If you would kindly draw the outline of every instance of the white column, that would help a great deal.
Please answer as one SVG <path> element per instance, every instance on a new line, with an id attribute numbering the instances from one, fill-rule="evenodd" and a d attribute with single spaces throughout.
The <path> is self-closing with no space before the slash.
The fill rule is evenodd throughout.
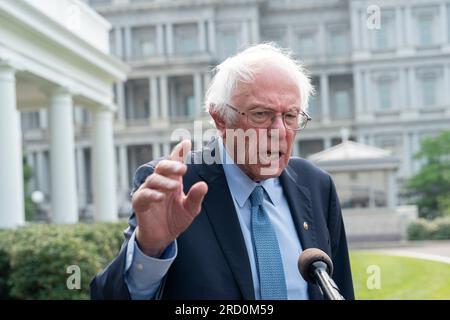
<path id="1" fill-rule="evenodd" d="M 413 49 L 414 45 L 414 34 L 415 34 L 414 30 L 414 26 L 412 22 L 412 15 L 411 6 L 406 4 L 404 13 L 405 25 L 405 32 L 406 38 L 405 36 L 406 45 L 409 49 Z"/>
<path id="2" fill-rule="evenodd" d="M 387 197 L 387 204 L 388 208 L 395 208 L 397 204 L 397 195 L 398 191 L 397 190 L 397 186 L 395 172 L 394 170 L 391 170 L 387 172 L 388 175 L 387 180 L 388 178 L 387 185 L 387 193 L 386 191 Z"/>
<path id="3" fill-rule="evenodd" d="M 324 123 L 328 123 L 330 121 L 329 104 L 329 86 L 328 75 L 322 73 L 320 76 L 320 86 L 321 106 L 321 118 Z"/>
<path id="4" fill-rule="evenodd" d="M 366 140 L 364 134 L 360 133 L 361 134 L 358 134 L 357 138 L 357 142 L 361 144 L 366 144 Z"/>
<path id="5" fill-rule="evenodd" d="M 76 185 L 76 175 L 74 147 L 74 132 L 72 112 L 73 108 L 72 94 L 59 87 L 51 93 L 50 100 L 50 115 L 49 119 L 51 136 L 50 141 L 51 186 L 52 221 L 59 224 L 64 223 L 76 223 L 78 220 L 78 211 Z"/>
<path id="6" fill-rule="evenodd" d="M 372 135 L 366 135 L 366 137 L 367 145 L 372 146 L 374 146 L 375 145 L 374 140 L 374 136 Z"/>
<path id="7" fill-rule="evenodd" d="M 354 79 L 353 83 L 354 85 L 355 108 L 356 112 L 356 117 L 359 118 L 359 117 L 363 112 L 364 108 L 363 91 L 363 85 L 362 87 L 363 82 L 363 78 L 362 73 L 359 69 L 355 69 L 353 73 Z"/>
<path id="8" fill-rule="evenodd" d="M 122 33 L 122 29 L 121 27 L 118 27 L 114 28 L 115 46 L 115 52 L 117 57 L 123 58 L 123 50 Z"/>
<path id="9" fill-rule="evenodd" d="M 360 39 L 361 35 L 361 29 L 360 20 L 358 17 L 358 10 L 353 8 L 351 8 L 351 27 L 352 47 L 353 51 L 359 51 L 361 47 Z"/>
<path id="10" fill-rule="evenodd" d="M 448 19 L 447 2 L 445 1 L 440 4 L 440 12 L 441 20 L 440 18 L 441 24 L 441 43 L 445 45 L 449 43 L 448 38 L 449 30 Z"/>
<path id="11" fill-rule="evenodd" d="M 373 184 L 369 184 L 369 208 L 374 208 L 376 207 L 375 198 L 375 192 Z M 374 172 L 372 171 L 369 172 L 369 177 L 370 181 L 373 181 L 373 178 Z"/>
<path id="12" fill-rule="evenodd" d="M 419 153 L 420 147 L 420 140 L 418 132 L 414 132 L 410 134 L 411 148 L 412 152 L 412 156 L 413 158 L 418 151 Z M 418 160 L 412 159 L 412 170 L 413 170 L 412 174 L 414 174 L 418 172 L 420 168 L 420 161 Z"/>
<path id="13" fill-rule="evenodd" d="M 119 170 L 120 184 L 119 189 L 121 193 L 127 190 L 131 187 L 131 183 L 129 179 L 128 168 L 128 161 L 127 146 L 125 145 L 121 145 L 118 147 L 119 157 Z"/>
<path id="14" fill-rule="evenodd" d="M 445 105 L 447 109 L 447 112 L 450 112 L 450 65 L 448 64 L 444 64 L 444 80 L 443 87 L 444 85 L 443 96 L 443 105 Z"/>
<path id="15" fill-rule="evenodd" d="M 24 193 L 23 178 L 22 155 L 22 144 L 20 122 L 20 114 L 17 109 L 16 102 L 16 87 L 15 70 L 7 65 L 0 65 L 0 150 L 2 150 L 0 170 L 0 228 L 13 228 L 24 224 L 25 217 L 24 212 Z"/>
<path id="16" fill-rule="evenodd" d="M 134 113 L 134 99 L 135 95 L 133 82 L 132 80 L 127 82 L 126 83 L 126 87 L 127 91 L 126 100 L 125 116 L 126 121 L 128 115 L 128 118 L 132 123 L 135 118 Z M 128 110 L 128 114 L 127 116 L 127 112 Z"/>
<path id="17" fill-rule="evenodd" d="M 211 53 L 215 53 L 216 51 L 216 38 L 215 21 L 211 19 L 211 20 L 208 21 L 208 33 L 209 51 Z"/>
<path id="18" fill-rule="evenodd" d="M 369 43 L 368 39 L 369 33 L 368 35 L 367 20 L 367 14 L 365 9 L 363 10 L 358 10 L 359 14 L 359 17 L 361 25 L 360 32 L 361 30 L 361 47 L 363 51 L 368 51 L 369 49 Z"/>
<path id="19" fill-rule="evenodd" d="M 155 159 L 160 157 L 164 155 L 161 154 L 162 149 L 161 151 L 161 146 L 159 142 L 157 142 L 152 144 L 153 158 Z"/>
<path id="20" fill-rule="evenodd" d="M 166 42 L 167 54 L 169 55 L 173 55 L 174 51 L 173 31 L 173 26 L 171 23 L 167 23 L 169 24 L 166 24 Z"/>
<path id="21" fill-rule="evenodd" d="M 48 110 L 46 109 L 42 109 L 40 110 L 39 111 L 39 120 L 40 128 L 43 129 L 47 129 L 48 127 Z"/>
<path id="22" fill-rule="evenodd" d="M 37 190 L 36 171 L 37 166 L 36 165 L 35 156 L 35 152 L 29 151 L 27 151 L 26 154 L 27 161 L 27 165 L 31 168 L 31 175 L 29 183 L 29 191 L 33 192 L 31 191 Z M 26 191 L 26 186 L 24 186 L 24 191 Z"/>
<path id="23" fill-rule="evenodd" d="M 87 195 L 86 174 L 85 161 L 84 152 L 84 148 L 80 147 L 76 149 L 76 164 L 77 174 L 78 196 L 78 202 L 80 206 L 85 206 L 87 202 Z"/>
<path id="24" fill-rule="evenodd" d="M 126 26 L 124 29 L 125 33 L 124 36 L 125 48 L 125 52 L 124 57 L 125 55 L 125 60 L 128 60 L 132 58 L 133 56 L 133 51 L 132 53 L 133 48 L 132 43 L 132 37 L 131 26 Z"/>
<path id="25" fill-rule="evenodd" d="M 171 143 L 167 142 L 162 144 L 163 148 L 163 155 L 165 156 L 170 155 L 171 151 L 170 148 L 170 144 Z"/>
<path id="26" fill-rule="evenodd" d="M 302 156 L 304 155 L 300 155 L 299 144 L 300 143 L 299 139 L 295 139 L 297 140 L 294 140 L 293 148 L 291 156 L 295 156 L 300 157 L 298 156 Z"/>
<path id="27" fill-rule="evenodd" d="M 116 179 L 116 161 L 113 137 L 113 112 L 105 107 L 99 106 L 93 113 L 92 159 L 93 178 L 92 182 L 94 198 L 94 219 L 98 221 L 116 221 L 118 217 Z"/>
<path id="28" fill-rule="evenodd" d="M 328 54 L 326 44 L 326 35 L 325 24 L 323 23 L 319 23 L 318 28 L 318 54 L 319 58 L 325 58 L 327 55 Z"/>
<path id="29" fill-rule="evenodd" d="M 260 35 L 259 28 L 258 20 L 256 17 L 251 20 L 251 29 L 252 39 L 252 43 L 259 43 L 260 39 Z"/>
<path id="30" fill-rule="evenodd" d="M 167 75 L 164 75 L 160 76 L 160 92 L 161 112 L 161 118 L 165 119 L 167 120 L 169 116 L 169 106 L 168 85 L 168 79 Z"/>
<path id="31" fill-rule="evenodd" d="M 399 72 L 399 88 L 398 92 L 399 98 L 398 105 L 401 110 L 405 109 L 408 103 L 407 98 L 407 92 L 408 94 L 407 87 L 407 78 L 406 69 L 400 67 Z"/>
<path id="32" fill-rule="evenodd" d="M 158 24 L 156 27 L 157 43 L 157 51 L 159 55 L 164 55 L 164 37 L 163 26 L 162 24 Z"/>
<path id="33" fill-rule="evenodd" d="M 46 163 L 45 162 L 45 158 L 44 151 L 40 151 L 36 153 L 36 168 L 37 186 L 37 190 L 41 190 L 44 194 L 48 194 L 49 189 L 47 177 L 48 176 Z"/>
<path id="34" fill-rule="evenodd" d="M 326 137 L 324 140 L 324 148 L 325 150 L 331 148 L 332 146 L 331 137 Z"/>
<path id="35" fill-rule="evenodd" d="M 397 47 L 401 49 L 404 45 L 404 31 L 405 31 L 403 27 L 403 14 L 402 7 L 398 5 L 395 9 L 396 32 Z"/>
<path id="36" fill-rule="evenodd" d="M 372 85 L 371 74 L 370 70 L 366 70 L 364 74 L 364 81 L 365 105 L 363 109 L 365 113 L 372 112 L 374 108 L 373 104 Z"/>
<path id="37" fill-rule="evenodd" d="M 150 93 L 150 111 L 151 119 L 155 120 L 155 119 L 159 118 L 158 107 L 158 82 L 157 84 L 158 78 L 155 76 L 153 76 L 149 78 L 150 86 L 149 95 Z"/>
<path id="38" fill-rule="evenodd" d="M 198 23 L 198 33 L 199 51 L 201 52 L 205 52 L 206 50 L 206 37 L 205 22 L 204 20 L 200 20 Z"/>
<path id="39" fill-rule="evenodd" d="M 408 132 L 404 132 L 403 135 L 403 176 L 408 178 L 411 174 L 412 168 L 412 156 L 411 143 L 410 138 Z"/>
<path id="40" fill-rule="evenodd" d="M 204 73 L 203 84 L 203 96 L 204 98 L 209 87 L 211 80 L 211 74 L 208 70 L 208 72 Z M 204 110 L 203 108 L 202 113 L 204 115 L 207 115 L 207 106 L 204 106 Z"/>
<path id="41" fill-rule="evenodd" d="M 202 113 L 202 87 L 201 74 L 198 72 L 196 72 L 193 77 L 194 87 L 195 108 L 195 118 L 199 117 Z"/>
<path id="42" fill-rule="evenodd" d="M 409 107 L 410 111 L 413 110 L 417 109 L 418 106 L 417 101 L 418 96 L 417 94 L 418 88 L 416 85 L 416 76 L 415 71 L 413 67 L 409 67 L 411 68 L 408 68 L 408 87 L 409 85 L 408 91 L 410 99 L 409 100 Z"/>
<path id="43" fill-rule="evenodd" d="M 243 20 L 241 24 L 241 44 L 246 45 L 250 44 L 249 26 L 249 20 Z"/>
<path id="44" fill-rule="evenodd" d="M 124 123 L 126 122 L 126 117 L 125 88 L 125 84 L 124 82 L 120 82 L 116 84 L 117 91 L 118 117 L 119 122 Z"/>

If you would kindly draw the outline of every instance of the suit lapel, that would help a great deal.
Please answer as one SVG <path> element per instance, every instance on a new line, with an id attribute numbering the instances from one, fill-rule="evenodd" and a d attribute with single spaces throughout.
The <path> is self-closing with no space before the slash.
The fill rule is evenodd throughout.
<path id="1" fill-rule="evenodd" d="M 318 247 L 316 236 L 316 229 L 313 217 L 313 213 L 309 189 L 299 184 L 297 174 L 288 166 L 283 172 L 280 177 L 280 181 L 292 215 L 296 230 L 300 240 L 303 249 Z M 318 287 L 308 283 L 308 289 L 309 299 L 319 300 L 324 298 Z"/>
<path id="2" fill-rule="evenodd" d="M 203 202 L 203 206 L 222 250 L 228 262 L 229 266 L 245 300 L 254 300 L 255 296 L 251 269 L 248 254 L 231 194 L 221 164 L 202 164 L 196 167 L 199 175 L 208 183 L 208 192 Z"/>
<path id="3" fill-rule="evenodd" d="M 296 230 L 300 240 L 303 249 L 314 247 L 317 247 L 316 234 L 316 230 L 313 217 L 313 214 L 309 189 L 297 183 L 297 174 L 288 166 L 283 172 L 280 177 L 280 181 L 292 215 Z"/>

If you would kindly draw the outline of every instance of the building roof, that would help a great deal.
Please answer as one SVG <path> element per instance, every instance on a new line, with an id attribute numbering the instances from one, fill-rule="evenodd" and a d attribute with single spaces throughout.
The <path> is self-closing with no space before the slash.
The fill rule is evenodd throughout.
<path id="1" fill-rule="evenodd" d="M 362 144 L 347 140 L 335 146 L 312 155 L 308 157 L 308 159 L 323 168 L 331 171 L 338 170 L 388 169 L 396 169 L 400 160 L 395 157 L 391 156 L 390 152 L 386 150 Z"/>

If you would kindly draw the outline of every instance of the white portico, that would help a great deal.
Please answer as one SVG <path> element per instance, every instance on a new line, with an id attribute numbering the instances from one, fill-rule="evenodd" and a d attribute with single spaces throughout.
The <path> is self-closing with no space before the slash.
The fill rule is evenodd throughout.
<path id="1" fill-rule="evenodd" d="M 341 132 L 343 142 L 333 147 L 312 155 L 308 158 L 320 167 L 330 173 L 333 178 L 343 211 L 343 215 L 347 236 L 350 242 L 367 241 L 390 241 L 405 240 L 407 235 L 407 225 L 418 217 L 417 206 L 399 206 L 397 179 L 399 159 L 385 150 L 347 140 L 350 132 L 344 128 Z"/>
<path id="2" fill-rule="evenodd" d="M 80 1 L 74 0 L 22 0 L 18 1 L 0 1 L 0 148 L 1 152 L 0 175 L 0 228 L 11 228 L 24 224 L 24 194 L 22 160 L 22 139 L 19 117 L 21 111 L 48 109 L 48 137 L 50 141 L 49 158 L 50 162 L 51 220 L 56 223 L 74 223 L 78 221 L 74 132 L 74 106 L 90 111 L 93 120 L 90 134 L 92 145 L 92 160 L 95 220 L 112 221 L 117 220 L 116 181 L 116 171 L 113 138 L 113 114 L 116 108 L 113 100 L 112 83 L 125 80 L 127 69 L 123 63 L 109 55 L 109 23 Z"/>

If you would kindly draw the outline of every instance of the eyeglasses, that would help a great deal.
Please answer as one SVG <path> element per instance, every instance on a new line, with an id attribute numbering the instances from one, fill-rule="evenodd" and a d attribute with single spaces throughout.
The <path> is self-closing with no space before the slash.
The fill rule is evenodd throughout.
<path id="1" fill-rule="evenodd" d="M 242 112 L 238 109 L 230 104 L 225 104 L 230 108 L 241 115 L 246 116 L 249 124 L 255 127 L 262 128 L 268 128 L 273 122 L 276 116 L 275 112 L 265 109 L 258 109 L 250 111 L 246 113 Z M 287 129 L 295 131 L 299 131 L 305 128 L 308 122 L 312 120 L 312 119 L 306 112 L 302 111 L 293 110 L 281 114 L 284 125 Z"/>

